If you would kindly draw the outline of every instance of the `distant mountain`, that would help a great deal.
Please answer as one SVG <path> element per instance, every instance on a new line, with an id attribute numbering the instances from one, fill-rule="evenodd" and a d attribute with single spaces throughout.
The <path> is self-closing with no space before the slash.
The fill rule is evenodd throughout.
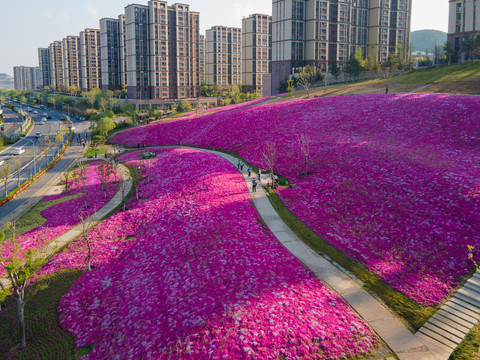
<path id="1" fill-rule="evenodd" d="M 4 73 L 0 73 L 0 89 L 14 89 L 14 78 Z"/>
<path id="2" fill-rule="evenodd" d="M 420 51 L 425 52 L 426 49 L 429 49 L 429 52 L 433 52 L 435 45 L 442 46 L 447 40 L 447 33 L 441 31 L 435 30 L 419 30 L 411 32 L 411 43 L 414 51 Z"/>

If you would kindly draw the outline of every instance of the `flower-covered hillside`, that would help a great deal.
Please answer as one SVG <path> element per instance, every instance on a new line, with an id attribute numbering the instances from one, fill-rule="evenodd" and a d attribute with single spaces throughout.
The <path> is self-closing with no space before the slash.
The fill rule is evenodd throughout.
<path id="1" fill-rule="evenodd" d="M 42 201 L 58 200 L 64 198 L 74 197 L 70 199 L 49 207 L 41 213 L 42 217 L 47 221 L 44 224 L 16 237 L 19 248 L 23 251 L 30 249 L 35 250 L 40 248 L 62 234 L 69 230 L 81 221 L 81 219 L 89 216 L 107 204 L 117 191 L 118 187 L 119 173 L 115 170 L 109 174 L 105 173 L 104 179 L 107 185 L 105 188 L 101 182 L 102 175 L 99 167 L 106 166 L 102 161 L 85 165 L 85 173 L 81 175 L 81 170 L 75 170 L 76 178 L 68 180 L 70 184 L 66 193 L 44 197 Z M 9 242 L 0 247 L 0 254 L 3 258 L 12 255 L 12 243 Z M 3 267 L 0 271 L 0 276 L 5 273 Z M 73 195 L 80 195 L 76 197 Z"/>
<path id="2" fill-rule="evenodd" d="M 89 359 L 241 359 L 270 359 L 275 358 L 330 359 L 352 357 L 372 351 L 377 341 L 370 329 L 342 300 L 323 285 L 264 228 L 253 205 L 245 182 L 232 164 L 214 155 L 190 149 L 156 149 L 157 158 L 139 161 L 140 151 L 122 157 L 131 166 L 142 166 L 144 177 L 139 186 L 141 200 L 131 199 L 126 212 L 117 212 L 115 226 L 101 226 L 105 237 L 114 240 L 129 234 L 137 239 L 113 260 L 99 261 L 95 269 L 82 277 L 63 298 L 59 308 L 61 325 L 77 335 L 77 346 L 93 345 L 93 352 L 85 357 Z"/>
<path id="3" fill-rule="evenodd" d="M 298 187 L 280 190 L 279 194 L 289 209 L 317 233 L 341 251 L 364 264 L 391 285 L 418 302 L 427 305 L 438 303 L 458 282 L 471 266 L 467 261 L 466 244 L 479 245 L 480 225 L 480 154 L 480 98 L 471 96 L 399 94 L 381 95 L 370 95 L 312 99 L 272 104 L 225 112 L 122 132 L 113 141 L 131 146 L 140 142 L 150 145 L 175 144 L 178 139 L 182 143 L 208 148 L 232 149 L 254 164 L 263 167 L 262 152 L 267 141 L 275 142 L 278 154 L 275 171 L 289 178 Z M 310 152 L 308 167 L 312 174 L 306 177 L 299 177 L 304 170 L 304 161 L 297 138 L 303 133 L 310 136 Z"/>

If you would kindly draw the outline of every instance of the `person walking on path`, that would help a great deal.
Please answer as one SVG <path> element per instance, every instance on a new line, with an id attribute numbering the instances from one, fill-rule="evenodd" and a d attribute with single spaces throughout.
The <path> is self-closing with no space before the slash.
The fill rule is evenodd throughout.
<path id="1" fill-rule="evenodd" d="M 251 170 L 249 166 L 247 169 L 248 177 L 252 176 L 251 175 Z"/>
<path id="2" fill-rule="evenodd" d="M 389 90 L 389 86 L 387 85 L 386 84 L 385 93 L 388 94 Z"/>
<path id="3" fill-rule="evenodd" d="M 237 169 L 240 169 L 240 160 L 237 160 Z"/>
<path id="4" fill-rule="evenodd" d="M 255 178 L 254 178 L 252 182 L 252 188 L 253 192 L 256 192 L 257 184 L 257 182 Z"/>
<path id="5" fill-rule="evenodd" d="M 261 181 L 261 171 L 262 170 L 258 169 L 258 174 L 257 172 L 258 175 L 258 179 L 260 183 Z"/>
<path id="6" fill-rule="evenodd" d="M 242 172 L 243 170 L 244 165 L 243 160 L 240 165 L 240 168 Z"/>

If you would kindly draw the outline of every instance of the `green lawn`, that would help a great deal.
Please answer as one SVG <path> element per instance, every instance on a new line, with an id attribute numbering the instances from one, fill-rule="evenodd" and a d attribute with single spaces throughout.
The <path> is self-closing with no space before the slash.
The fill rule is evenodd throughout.
<path id="1" fill-rule="evenodd" d="M 75 337 L 66 330 L 60 327 L 58 318 L 57 309 L 60 300 L 77 279 L 83 274 L 77 270 L 59 271 L 52 275 L 43 278 L 27 288 L 26 295 L 29 300 L 25 307 L 25 320 L 34 337 L 27 331 L 27 348 L 22 351 L 15 350 L 15 346 L 18 342 L 18 328 L 16 306 L 13 297 L 8 297 L 5 302 L 7 308 L 0 311 L 0 358 L 9 360 L 60 359 L 76 359 Z M 87 349 L 83 354 L 88 353 Z"/>
<path id="2" fill-rule="evenodd" d="M 91 148 L 90 148 L 85 152 L 84 157 L 94 157 L 95 155 L 95 151 L 97 154 L 97 158 L 100 155 L 104 154 L 106 151 L 106 149 L 100 148 L 95 149 Z"/>
<path id="3" fill-rule="evenodd" d="M 480 81 L 480 61 L 476 61 L 476 62 L 460 64 L 456 64 L 449 66 L 444 66 L 437 68 L 433 68 L 417 70 L 390 78 L 389 81 L 393 83 L 425 84 L 430 83 L 465 81 Z"/>

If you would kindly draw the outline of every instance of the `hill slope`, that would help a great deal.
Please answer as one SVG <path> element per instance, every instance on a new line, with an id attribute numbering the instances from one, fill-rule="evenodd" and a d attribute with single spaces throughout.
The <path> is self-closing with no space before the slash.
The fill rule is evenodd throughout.
<path id="1" fill-rule="evenodd" d="M 421 51 L 425 52 L 426 49 L 429 49 L 430 54 L 434 51 L 435 45 L 439 46 L 443 46 L 443 45 L 447 40 L 447 33 L 441 31 L 435 30 L 419 30 L 411 32 L 411 44 L 413 48 L 413 51 Z"/>
<path id="2" fill-rule="evenodd" d="M 423 305 L 438 304 L 458 283 L 471 267 L 466 255 L 466 244 L 480 245 L 480 185 L 476 179 L 480 178 L 480 157 L 478 153 L 480 140 L 480 98 L 471 96 L 384 94 L 311 99 L 279 103 L 221 112 L 197 118 L 178 120 L 137 128 L 118 134 L 112 141 L 135 147 L 139 142 L 148 145 L 189 144 L 206 148 L 233 149 L 255 166 L 266 167 L 261 157 L 267 140 L 275 142 L 278 154 L 275 171 L 291 180 L 297 187 L 279 190 L 279 194 L 288 208 L 308 226 L 342 252 L 362 263 L 396 289 Z M 307 133 L 310 138 L 310 154 L 307 165 L 314 174 L 301 178 L 304 164 L 297 137 Z"/>

